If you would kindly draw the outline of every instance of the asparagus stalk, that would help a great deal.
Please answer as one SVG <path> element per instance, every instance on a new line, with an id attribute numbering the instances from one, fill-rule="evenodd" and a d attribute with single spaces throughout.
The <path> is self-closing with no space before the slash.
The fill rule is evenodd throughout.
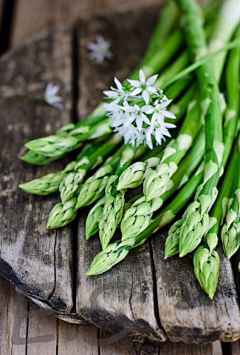
<path id="1" fill-rule="evenodd" d="M 75 160 L 67 164 L 64 169 L 53 173 L 49 173 L 45 175 L 40 177 L 21 184 L 18 186 L 23 190 L 32 194 L 43 195 L 47 195 L 51 193 L 58 191 L 60 183 L 64 177 L 69 173 L 74 170 L 77 164 L 86 161 L 87 157 L 100 145 L 95 143 L 96 144 L 88 144 L 84 147 Z"/>
<path id="2" fill-rule="evenodd" d="M 56 157 L 61 156 L 81 146 L 82 142 L 88 139 L 92 139 L 103 136 L 110 133 L 111 131 L 106 119 L 102 123 L 91 126 L 89 125 L 83 125 L 76 128 L 69 133 L 58 135 L 54 135 L 46 137 L 35 139 L 28 142 L 25 145 L 27 148 L 39 154 L 42 154 L 48 157 Z"/>
<path id="3" fill-rule="evenodd" d="M 211 218 L 213 226 L 209 230 L 206 236 L 205 236 L 203 244 L 194 251 L 193 262 L 194 269 L 194 273 L 199 283 L 202 288 L 208 295 L 212 299 L 215 293 L 217 285 L 219 272 L 220 263 L 220 259 L 218 254 L 215 249 L 218 243 L 218 233 L 219 227 L 224 216 L 224 212 L 229 201 L 231 195 L 232 185 L 228 183 L 230 182 L 235 172 L 237 157 L 236 150 L 235 148 L 235 153 L 231 155 L 230 161 L 228 165 L 221 184 L 220 192 L 211 212 Z"/>
<path id="4" fill-rule="evenodd" d="M 201 167 L 188 182 L 180 191 L 177 195 L 156 217 L 149 226 L 149 227 L 139 234 L 134 237 L 130 237 L 123 240 L 119 240 L 115 242 L 108 245 L 107 248 L 97 254 L 94 258 L 89 268 L 86 273 L 86 275 L 97 275 L 105 272 L 124 259 L 128 254 L 129 250 L 145 242 L 146 239 L 159 229 L 172 221 L 175 216 L 186 203 L 187 203 L 194 193 L 199 183 L 201 182 L 203 174 L 203 170 Z"/>
<path id="5" fill-rule="evenodd" d="M 239 248 L 240 244 L 240 173 L 239 175 L 240 167 L 240 137 L 239 135 L 238 140 L 237 158 L 235 162 L 236 181 L 233 196 L 228 211 L 226 215 L 226 219 L 221 231 L 221 237 L 223 249 L 225 254 L 229 259 L 236 253 Z M 229 179 L 228 182 L 229 184 Z"/>
<path id="6" fill-rule="evenodd" d="M 25 162 L 36 165 L 46 165 L 55 160 L 56 159 L 52 157 L 47 157 L 43 155 L 30 150 L 27 150 L 25 153 L 19 156 L 19 159 L 23 160 Z M 60 156 L 56 158 L 57 159 L 61 158 Z"/>
<path id="7" fill-rule="evenodd" d="M 120 142 L 122 140 L 114 135 L 99 147 L 95 149 L 93 149 L 87 154 L 81 158 L 74 167 L 74 169 L 65 176 L 62 180 L 59 186 L 61 201 L 64 203 L 75 195 L 75 192 L 79 190 L 80 184 L 81 184 L 89 169 L 98 165 L 98 164 L 103 162 L 104 158 L 110 154 L 112 150 L 114 150 Z"/>
<path id="8" fill-rule="evenodd" d="M 118 191 L 116 187 L 118 182 L 118 178 L 122 171 L 123 171 L 129 166 L 133 159 L 135 154 L 136 148 L 131 146 L 132 145 L 127 145 L 122 154 L 118 167 L 115 172 L 115 175 L 112 175 L 108 181 L 106 188 L 105 194 L 107 198 L 106 199 L 99 222 L 99 235 L 101 243 L 102 249 L 106 248 L 116 229 L 122 217 L 123 209 L 125 201 L 124 196 L 125 190 Z"/>

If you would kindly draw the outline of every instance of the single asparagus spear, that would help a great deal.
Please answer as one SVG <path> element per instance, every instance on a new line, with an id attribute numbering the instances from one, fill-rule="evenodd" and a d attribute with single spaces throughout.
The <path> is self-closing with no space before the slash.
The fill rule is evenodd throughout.
<path id="1" fill-rule="evenodd" d="M 235 170 L 236 180 L 235 187 L 227 214 L 226 215 L 225 223 L 222 227 L 221 233 L 221 237 L 223 249 L 225 254 L 229 259 L 236 253 L 240 246 L 240 172 L 240 137 L 239 135 L 238 140 L 237 158 L 235 164 Z M 229 179 L 228 182 L 229 184 Z"/>
<path id="2" fill-rule="evenodd" d="M 134 237 L 130 237 L 123 240 L 119 240 L 113 243 L 109 244 L 105 250 L 99 252 L 94 258 L 86 274 L 89 275 L 97 275 L 105 272 L 110 269 L 116 264 L 123 260 L 129 252 L 129 250 L 145 242 L 146 239 L 150 236 L 156 231 L 172 221 L 176 215 L 180 210 L 189 200 L 193 195 L 197 187 L 202 179 L 203 174 L 203 170 L 201 167 L 188 182 L 180 191 L 174 199 L 160 212 L 149 226 L 149 227 L 139 234 Z"/>
<path id="3" fill-rule="evenodd" d="M 117 147 L 121 140 L 120 138 L 114 135 L 100 146 L 93 149 L 87 154 L 81 158 L 74 167 L 62 180 L 59 186 L 61 201 L 64 203 L 75 195 L 75 192 L 79 190 L 80 185 L 87 173 L 92 167 L 96 167 L 99 163 L 101 164 L 105 158 L 107 156 Z"/>
<path id="4" fill-rule="evenodd" d="M 44 165 L 48 164 L 56 159 L 53 158 L 44 156 L 44 155 L 36 153 L 36 152 L 29 150 L 28 149 L 25 153 L 19 156 L 19 159 L 23 160 L 25 162 L 36 165 Z M 57 157 L 58 160 L 61 157 Z"/>
<path id="5" fill-rule="evenodd" d="M 221 221 L 223 218 L 231 195 L 232 185 L 229 183 L 234 175 L 236 166 L 237 156 L 237 152 L 235 148 L 235 153 L 231 157 L 222 181 L 219 194 L 217 199 L 211 211 L 211 221 L 213 225 L 209 230 L 206 236 L 205 236 L 203 244 L 194 251 L 193 262 L 194 269 L 194 273 L 199 283 L 202 288 L 208 295 L 212 299 L 215 293 L 217 285 L 219 272 L 220 263 L 220 259 L 218 254 L 215 249 L 218 243 L 218 232 Z"/>
<path id="6" fill-rule="evenodd" d="M 21 184 L 19 186 L 21 189 L 29 193 L 40 195 L 47 195 L 54 192 L 58 191 L 60 184 L 62 180 L 69 172 L 73 171 L 78 163 L 86 160 L 86 158 L 98 147 L 101 142 L 97 143 L 98 144 L 94 143 L 85 145 L 85 146 L 74 161 L 68 163 L 64 169 L 53 173 L 49 173 L 45 175 L 40 177 Z M 82 158 L 86 157 L 85 159 Z"/>
<path id="7" fill-rule="evenodd" d="M 118 191 L 116 187 L 118 182 L 119 176 L 130 164 L 134 157 L 135 152 L 137 148 L 128 144 L 122 153 L 121 159 L 117 168 L 114 175 L 112 175 L 108 181 L 105 192 L 106 197 L 107 197 L 103 208 L 101 216 L 99 220 L 99 235 L 101 243 L 102 249 L 106 248 L 116 229 L 122 217 L 123 209 L 125 201 L 124 197 L 125 191 Z"/>
<path id="8" fill-rule="evenodd" d="M 35 139 L 28 142 L 24 145 L 29 149 L 32 150 L 39 154 L 42 154 L 48 157 L 54 157 L 61 156 L 79 147 L 82 143 L 84 141 L 88 139 L 92 139 L 103 136 L 110 133 L 111 131 L 106 119 L 102 123 L 91 126 L 89 125 L 83 125 L 78 127 L 70 132 L 63 135 L 54 135 L 46 137 Z"/>

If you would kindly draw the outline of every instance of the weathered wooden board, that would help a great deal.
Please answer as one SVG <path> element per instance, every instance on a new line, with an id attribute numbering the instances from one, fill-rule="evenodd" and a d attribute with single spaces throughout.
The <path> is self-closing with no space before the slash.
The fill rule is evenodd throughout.
<path id="1" fill-rule="evenodd" d="M 15 292 L 14 287 L 0 276 L 0 343 L 1 355 L 21 355 L 25 354 L 38 355 L 57 355 L 78 354 L 80 350 L 81 355 L 106 355 L 110 354 L 119 355 L 202 355 L 212 355 L 212 346 L 210 345 L 188 345 L 181 343 L 173 344 L 168 341 L 164 343 L 159 343 L 139 337 L 134 337 L 128 336 L 117 341 L 113 338 L 114 334 L 97 328 L 92 325 L 75 325 L 56 320 L 56 318 L 30 303 L 26 299 Z M 230 355 L 238 355 L 236 351 Z M 237 349 L 238 344 L 233 344 Z M 221 355 L 218 353 L 214 353 L 213 355 Z M 226 352 L 224 355 L 230 354 Z"/>
<path id="2" fill-rule="evenodd" d="M 117 332 L 117 336 L 125 336 L 133 333 L 163 341 L 168 337 L 174 341 L 203 343 L 219 339 L 227 341 L 239 338 L 239 317 L 238 300 L 230 263 L 224 259 L 218 292 L 214 302 L 209 301 L 199 287 L 192 273 L 191 258 L 185 258 L 180 262 L 176 259 L 166 262 L 162 260 L 163 237 L 154 237 L 152 241 L 130 252 L 128 258 L 107 273 L 97 277 L 86 277 L 85 272 L 95 254 L 100 250 L 98 239 L 94 237 L 87 243 L 84 237 L 84 222 L 87 209 L 81 211 L 77 220 L 72 226 L 56 231 L 47 231 L 46 222 L 49 211 L 57 200 L 57 196 L 41 197 L 29 196 L 17 189 L 17 185 L 21 182 L 57 169 L 65 163 L 61 162 L 39 168 L 28 166 L 16 158 L 25 140 L 53 132 L 64 123 L 70 122 L 76 118 L 74 113 L 78 112 L 79 118 L 88 113 L 102 97 L 102 90 L 112 85 L 112 79 L 114 75 L 122 79 L 134 68 L 142 54 L 158 13 L 156 6 L 151 8 L 145 7 L 128 13 L 96 18 L 90 21 L 82 22 L 75 32 L 68 28 L 52 31 L 26 43 L 0 60 L 0 110 L 2 117 L 0 124 L 0 138 L 2 142 L 0 166 L 3 176 L 0 189 L 0 272 L 38 305 L 63 319 L 73 323 L 90 322 L 103 328 Z M 105 63 L 100 67 L 90 61 L 85 46 L 98 32 L 112 42 L 112 47 L 115 57 L 114 61 Z M 48 81 L 60 84 L 65 110 L 60 111 L 33 97 L 43 95 L 45 86 Z M 33 336 L 44 331 L 29 314 L 28 321 L 31 326 Z M 58 345 L 47 345 L 44 353 L 52 353 Z M 161 346 L 154 346 L 153 354 L 161 351 Z M 94 354 L 95 348 L 91 350 L 87 344 L 87 351 Z M 192 351 L 191 347 L 186 347 L 186 354 Z"/>
<path id="3" fill-rule="evenodd" d="M 109 15 L 117 11 L 123 12 L 128 10 L 134 8 L 136 4 L 136 0 L 58 0 L 15 0 L 14 16 L 11 33 L 10 44 L 12 48 L 17 45 L 34 34 L 47 29 L 51 29 L 61 25 L 72 25 L 76 20 L 89 18 L 90 16 L 102 13 L 106 13 Z M 150 6 L 154 4 L 160 4 L 162 0 L 137 0 L 137 7 Z"/>
<path id="4" fill-rule="evenodd" d="M 71 94 L 72 68 L 71 56 L 72 50 L 72 29 L 61 29 L 38 37 L 1 58 L 0 65 L 0 107 L 1 117 L 0 124 L 1 154 L 0 167 L 2 175 L 0 193 L 0 228 L 1 232 L 0 245 L 0 270 L 3 275 L 16 285 L 23 288 L 24 292 L 47 302 L 57 309 L 70 312 L 73 305 L 72 296 L 72 281 L 71 274 L 72 254 L 71 227 L 60 231 L 47 231 L 46 226 L 46 220 L 50 210 L 57 199 L 54 195 L 44 198 L 33 196 L 28 196 L 17 187 L 19 183 L 58 168 L 64 163 L 38 168 L 27 165 L 20 161 L 17 157 L 25 141 L 34 137 L 48 134 L 70 120 L 72 104 Z M 45 86 L 49 81 L 60 85 L 65 108 L 61 111 L 49 106 L 39 97 L 43 97 Z M 33 100 L 34 96 L 39 99 Z"/>
<path id="5" fill-rule="evenodd" d="M 156 271 L 158 302 L 158 306 L 161 323 L 168 336 L 171 341 L 200 342 L 212 342 L 219 339 L 223 341 L 235 340 L 239 339 L 240 333 L 240 317 L 238 301 L 238 297 L 234 280 L 231 264 L 223 254 L 220 247 L 218 251 L 221 259 L 221 264 L 218 287 L 213 302 L 202 291 L 193 273 L 192 256 L 188 256 L 181 259 L 175 257 L 168 260 L 164 260 L 164 244 L 165 236 L 161 233 L 157 233 L 151 240 Z"/>

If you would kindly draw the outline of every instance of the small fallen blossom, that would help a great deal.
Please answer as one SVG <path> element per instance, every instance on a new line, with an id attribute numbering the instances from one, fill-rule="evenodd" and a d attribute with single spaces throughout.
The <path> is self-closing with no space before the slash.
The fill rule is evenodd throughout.
<path id="1" fill-rule="evenodd" d="M 138 146 L 141 144 L 145 144 L 152 150 L 154 144 L 160 145 L 166 138 L 164 137 L 172 137 L 168 129 L 176 127 L 173 123 L 165 122 L 165 118 L 174 119 L 176 118 L 174 114 L 166 109 L 172 100 L 170 100 L 166 97 L 161 89 L 156 89 L 153 85 L 157 78 L 157 74 L 147 79 L 141 69 L 139 72 L 139 80 L 128 80 L 128 84 L 124 85 L 116 78 L 113 78 L 117 88 L 112 87 L 103 93 L 107 96 L 108 103 L 107 101 L 104 105 L 109 119 L 109 123 L 113 130 L 118 135 L 124 138 L 125 143 L 128 143 L 134 146 Z"/>
<path id="2" fill-rule="evenodd" d="M 105 57 L 107 59 L 111 59 L 113 58 L 113 54 L 110 50 L 110 46 L 111 46 L 110 42 L 106 40 L 100 35 L 96 35 L 95 40 L 95 42 L 88 42 L 86 46 L 86 48 L 92 53 L 89 53 L 89 58 L 93 60 L 98 64 L 100 64 L 104 61 Z"/>
<path id="3" fill-rule="evenodd" d="M 45 89 L 44 99 L 48 104 L 53 106 L 59 109 L 63 109 L 62 98 L 58 95 L 57 94 L 60 88 L 58 85 L 54 85 L 53 83 L 48 83 Z"/>

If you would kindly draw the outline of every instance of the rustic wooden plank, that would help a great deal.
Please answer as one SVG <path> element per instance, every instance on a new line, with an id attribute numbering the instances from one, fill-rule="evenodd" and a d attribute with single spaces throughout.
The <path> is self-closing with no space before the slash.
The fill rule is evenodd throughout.
<path id="1" fill-rule="evenodd" d="M 49 314 L 45 311 L 41 310 L 37 305 L 30 304 L 29 314 L 28 329 L 27 340 L 26 344 L 27 352 L 32 355 L 37 355 L 41 354 L 48 355 L 57 355 L 58 330 L 58 323 L 57 319 L 53 315 Z"/>
<path id="2" fill-rule="evenodd" d="M 240 353 L 240 341 L 236 341 L 238 342 L 230 343 L 222 343 L 222 345 L 223 355 L 239 355 Z"/>
<path id="3" fill-rule="evenodd" d="M 136 0 L 76 0 L 17 0 L 14 16 L 14 20 L 11 37 L 11 45 L 12 47 L 20 43 L 25 39 L 28 38 L 34 34 L 44 30 L 53 28 L 60 25 L 68 25 L 73 23 L 80 18 L 87 18 L 92 15 L 106 12 L 109 14 L 116 11 L 125 11 L 136 6 Z M 150 6 L 153 4 L 159 4 L 159 0 L 137 0 L 137 7 L 144 6 Z"/>
<path id="4" fill-rule="evenodd" d="M 71 52 L 72 32 L 70 28 L 65 28 L 41 35 L 0 59 L 0 80 L 1 84 L 0 93 L 1 120 L 0 124 L 1 154 L 1 171 L 2 175 L 0 193 L 1 216 L 0 227 L 1 234 L 0 245 L 0 272 L 13 283 L 23 289 L 27 293 L 37 298 L 47 301 L 57 309 L 70 312 L 73 305 L 72 297 L 71 256 L 72 245 L 71 240 L 71 228 L 66 228 L 59 231 L 47 231 L 46 222 L 49 211 L 57 200 L 55 196 L 44 198 L 28 195 L 16 187 L 21 182 L 60 168 L 64 162 L 53 164 L 49 167 L 36 168 L 22 163 L 17 157 L 25 141 L 35 137 L 48 134 L 55 131 L 61 125 L 70 121 L 72 104 L 71 93 L 72 70 L 71 65 Z M 53 82 L 60 85 L 64 104 L 64 110 L 60 111 L 40 100 L 27 100 L 26 97 L 36 97 L 43 96 L 45 86 L 47 82 Z"/>
<path id="5" fill-rule="evenodd" d="M 122 325 L 127 333 L 128 329 L 159 340 L 164 340 L 165 336 L 158 322 L 154 304 L 154 291 L 152 275 L 150 250 L 147 244 L 130 255 L 126 260 L 109 272 L 96 277 L 85 277 L 85 272 L 92 259 L 101 248 L 96 236 L 87 243 L 84 237 L 84 231 L 85 213 L 81 213 L 81 217 L 78 221 L 78 261 L 77 284 L 77 313 L 98 326 L 114 331 L 120 331 Z M 83 22 L 79 31 L 80 42 L 79 47 L 79 79 L 80 97 L 78 103 L 78 111 L 80 116 L 87 114 L 102 97 L 102 90 L 111 86 L 113 75 L 121 79 L 127 76 L 131 70 L 138 62 L 143 52 L 158 12 L 157 8 L 152 8 L 149 12 L 145 7 L 125 14 L 119 14 L 108 17 L 98 17 L 93 21 Z M 87 42 L 94 39 L 96 33 L 100 33 L 112 43 L 112 50 L 115 56 L 114 60 L 110 62 L 105 61 L 102 66 L 97 65 L 89 60 L 87 51 L 85 47 Z"/>
<path id="6" fill-rule="evenodd" d="M 26 352 L 27 320 L 28 322 L 28 303 L 23 296 L 19 296 L 14 289 L 14 286 L 12 285 L 6 280 L 1 276 L 0 279 L 0 295 L 1 293 L 0 302 L 0 344 L 1 354 L 5 355 L 10 354 L 14 355 L 25 354 Z"/>
<path id="7" fill-rule="evenodd" d="M 224 257 L 220 247 L 218 251 L 221 259 L 220 273 L 218 287 L 212 302 L 201 289 L 193 273 L 192 266 L 192 257 L 190 256 L 180 259 L 176 257 L 170 259 L 166 261 L 163 259 L 164 243 L 166 232 L 165 230 L 165 234 L 158 232 L 152 239 L 152 245 L 157 281 L 158 305 L 161 323 L 169 338 L 173 342 L 181 340 L 188 343 L 192 342 L 197 343 L 212 342 L 219 339 L 223 341 L 235 340 L 239 339 L 240 333 L 240 318 L 238 302 L 238 297 L 232 271 L 231 265 L 228 260 Z"/>
<path id="8" fill-rule="evenodd" d="M 58 355 L 74 354 L 89 355 L 98 355 L 98 328 L 92 325 L 84 325 L 80 326 L 64 323 L 66 322 L 59 321 L 58 336 Z"/>
<path id="9" fill-rule="evenodd" d="M 212 346 L 212 344 L 200 345 L 193 345 L 185 344 L 181 342 L 176 343 L 172 343 L 169 341 L 160 344 L 160 348 L 159 355 L 170 355 L 174 354 L 191 355 L 213 355 Z"/>
<path id="10" fill-rule="evenodd" d="M 135 350 L 134 343 L 132 337 L 132 336 L 119 337 L 114 333 L 101 329 L 100 330 L 99 339 L 99 343 L 100 355 L 126 355 L 135 354 Z"/>

